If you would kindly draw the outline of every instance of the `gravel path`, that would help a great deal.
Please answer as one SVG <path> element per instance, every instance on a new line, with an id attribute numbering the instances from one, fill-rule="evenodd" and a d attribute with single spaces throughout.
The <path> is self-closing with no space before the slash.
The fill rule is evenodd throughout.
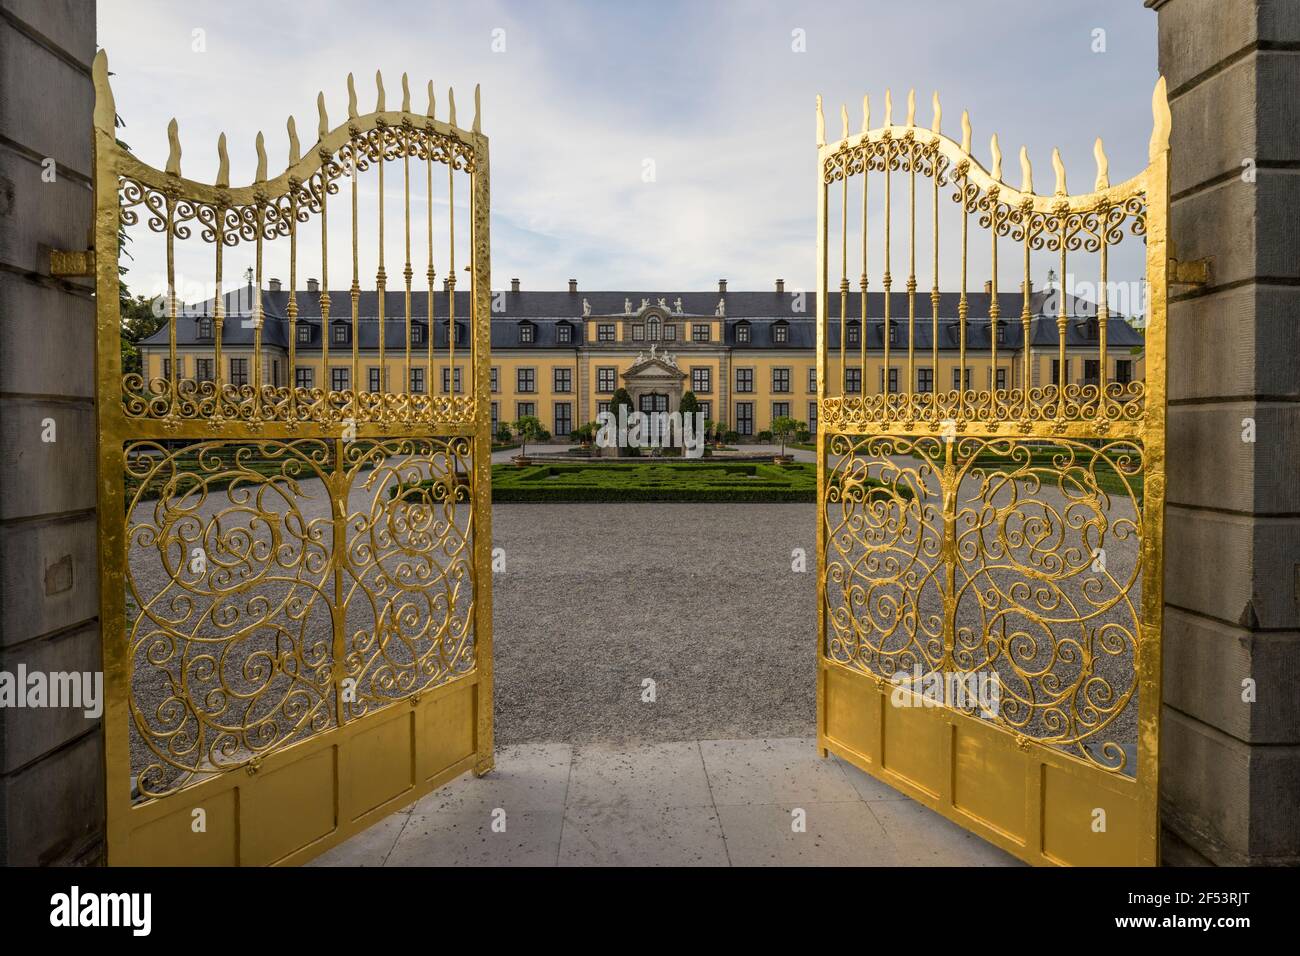
<path id="1" fill-rule="evenodd" d="M 494 576 L 497 735 L 501 744 L 550 740 L 574 742 L 799 736 L 815 733 L 815 506 L 810 504 L 505 504 L 493 507 L 493 544 L 506 550 L 506 573 Z M 805 548 L 808 572 L 793 573 L 791 551 Z M 655 681 L 656 702 L 642 703 L 644 680 Z"/>

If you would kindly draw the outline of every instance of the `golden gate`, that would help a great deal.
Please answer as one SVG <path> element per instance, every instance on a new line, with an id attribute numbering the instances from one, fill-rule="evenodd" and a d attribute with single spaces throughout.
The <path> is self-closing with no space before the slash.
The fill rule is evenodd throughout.
<path id="1" fill-rule="evenodd" d="M 218 144 L 219 170 L 213 185 L 182 178 L 175 121 L 165 170 L 145 165 L 117 142 L 106 55 L 95 58 L 95 266 L 98 304 L 97 373 L 101 613 L 107 704 L 105 715 L 108 857 L 113 864 L 269 864 L 302 862 L 469 769 L 485 774 L 493 763 L 490 571 L 489 300 L 489 143 L 480 130 L 477 89 L 472 128 L 461 129 L 449 94 L 446 120 L 436 119 L 432 83 L 425 113 L 413 112 L 405 75 L 400 110 L 389 109 L 379 75 L 375 111 L 361 116 L 350 76 L 348 120 L 332 128 L 319 96 L 319 141 L 303 155 L 291 117 L 287 169 L 270 179 L 261 134 L 254 183 L 231 188 L 224 133 Z M 329 376 L 332 330 L 340 319 L 350 332 L 335 355 L 351 371 L 350 388 L 284 386 L 267 374 L 262 270 L 272 250 L 288 262 L 287 348 L 290 383 L 294 383 L 298 318 L 308 303 L 298 292 L 299 257 L 309 242 L 320 251 L 321 376 Z M 168 358 L 163 376 L 122 371 L 118 232 L 143 222 L 165 249 Z M 380 369 L 394 355 L 406 373 L 400 390 L 360 389 L 359 185 L 362 172 L 377 179 L 378 267 L 375 277 Z M 184 375 L 177 333 L 183 307 L 177 296 L 177 251 L 189 244 L 206 248 L 215 290 L 205 374 Z M 256 290 L 244 321 L 251 330 L 251 380 L 233 382 L 223 363 L 227 266 L 235 252 L 252 265 Z M 469 344 L 456 353 L 456 181 L 468 192 Z M 350 226 L 350 315 L 331 315 L 328 223 Z M 385 171 L 402 188 L 400 288 L 388 297 L 384 253 Z M 447 347 L 435 350 L 436 269 L 445 270 Z M 435 371 L 468 367 L 468 389 L 434 396 Z M 411 334 L 421 306 L 429 323 L 421 344 Z M 386 307 L 390 317 L 405 334 L 386 342 Z M 411 369 L 423 369 L 426 388 L 413 390 Z M 445 201 L 447 223 L 434 226 Z"/>
<path id="2" fill-rule="evenodd" d="M 1004 183 L 996 136 L 991 171 L 972 156 L 970 123 L 964 114 L 960 144 L 943 134 L 937 93 L 930 129 L 916 126 L 913 96 L 905 123 L 895 124 L 887 95 L 883 125 L 873 128 L 865 99 L 862 132 L 851 136 L 845 110 L 841 140 L 827 143 L 820 97 L 818 103 L 819 678 L 818 747 L 841 757 L 1008 851 L 1035 864 L 1156 864 L 1163 564 L 1169 115 L 1163 79 L 1154 92 L 1149 164 L 1136 177 L 1112 187 L 1100 139 L 1094 191 L 1071 195 L 1060 156 L 1054 154 L 1055 189 L 1038 195 L 1023 149 L 1019 190 Z M 1119 381 L 1109 374 L 1109 254 L 1127 237 L 1146 242 L 1145 381 Z M 1097 381 L 1067 382 L 1067 344 L 1078 320 L 1063 290 L 1052 313 L 1037 319 L 1030 272 L 1036 254 L 1060 269 L 1062 291 L 1070 268 L 1096 278 Z M 996 680 L 1001 704 L 988 713 L 971 700 L 926 700 L 923 688 L 949 686 Z M 1041 384 L 1032 332 L 1046 321 L 1055 326 L 1056 381 Z M 961 277 L 956 316 L 940 315 L 939 271 L 944 248 Z M 879 316 L 881 339 L 870 351 L 907 380 L 900 389 L 884 371 L 873 395 L 867 381 L 869 323 Z M 967 292 L 976 251 L 993 283 L 985 297 Z M 956 353 L 957 388 L 938 392 L 938 368 Z M 999 262 L 1021 274 L 1018 291 L 998 290 Z M 918 361 L 931 363 L 930 389 L 918 389 Z M 967 349 L 990 353 L 968 372 Z M 852 312 L 866 319 L 851 345 Z M 882 269 L 868 276 L 872 242 Z M 1007 350 L 1019 338 L 1026 346 L 1008 362 Z M 827 285 L 838 265 L 838 297 Z"/>

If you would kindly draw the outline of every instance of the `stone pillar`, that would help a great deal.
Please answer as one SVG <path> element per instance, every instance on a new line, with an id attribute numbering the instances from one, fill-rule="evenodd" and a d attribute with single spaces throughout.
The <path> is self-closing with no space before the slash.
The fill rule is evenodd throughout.
<path id="1" fill-rule="evenodd" d="M 1145 0 L 1159 16 L 1159 68 L 1167 79 L 1172 112 L 1171 255 L 1183 261 L 1211 259 L 1210 281 L 1202 288 L 1173 286 L 1168 319 L 1169 381 L 1165 681 L 1161 791 L 1167 862 L 1205 859 L 1218 864 L 1300 864 L 1300 486 L 1300 114 L 1294 103 L 1300 84 L 1300 5 L 1292 0 Z"/>
<path id="2" fill-rule="evenodd" d="M 95 502 L 94 310 L 91 281 L 50 278 L 49 249 L 87 249 L 92 218 L 91 158 L 93 93 L 90 64 L 95 52 L 95 3 L 91 0 L 0 0 L 0 672 L 96 672 L 100 670 Z M 94 863 L 102 854 L 104 806 L 103 751 L 99 720 L 86 717 L 82 709 L 24 708 L 0 707 L 0 865 Z"/>

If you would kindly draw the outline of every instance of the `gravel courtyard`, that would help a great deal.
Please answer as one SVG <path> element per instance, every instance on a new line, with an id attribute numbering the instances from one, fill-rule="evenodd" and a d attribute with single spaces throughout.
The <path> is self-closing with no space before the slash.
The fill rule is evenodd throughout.
<path id="1" fill-rule="evenodd" d="M 493 507 L 493 545 L 505 549 L 506 572 L 494 575 L 497 742 L 506 745 L 533 741 L 606 742 L 671 741 L 695 738 L 798 737 L 815 734 L 815 504 L 645 504 L 499 504 Z M 792 550 L 805 549 L 808 572 L 792 572 Z M 654 680 L 655 703 L 642 702 L 645 680 Z"/>

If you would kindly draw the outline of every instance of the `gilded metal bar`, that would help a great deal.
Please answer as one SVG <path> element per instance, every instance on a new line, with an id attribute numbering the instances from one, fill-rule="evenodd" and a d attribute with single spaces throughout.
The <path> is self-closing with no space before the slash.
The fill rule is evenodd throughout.
<path id="1" fill-rule="evenodd" d="M 223 287 L 223 251 L 225 243 L 225 207 L 218 207 L 213 225 L 215 252 L 214 279 L 215 292 L 213 312 L 214 334 L 214 381 L 217 407 L 220 408 L 223 385 L 226 379 L 223 364 L 223 333 L 225 317 L 225 307 Z"/>
<path id="2" fill-rule="evenodd" d="M 436 336 L 435 282 L 436 274 L 434 266 L 433 235 L 433 151 L 430 145 L 426 150 L 426 214 L 428 263 L 426 273 L 428 288 L 427 298 L 426 363 L 426 391 L 432 397 L 435 393 L 434 364 L 434 344 Z M 432 93 L 429 111 L 432 115 Z"/>
<path id="3" fill-rule="evenodd" d="M 263 319 L 264 315 L 262 294 L 263 276 L 263 249 L 266 208 L 264 203 L 259 202 L 256 206 L 255 273 L 255 284 L 253 306 L 253 330 L 254 336 L 252 370 L 253 400 L 255 418 L 260 419 L 263 387 L 262 347 L 263 337 Z"/>
<path id="4" fill-rule="evenodd" d="M 411 260 L 411 213 L 410 166 L 409 162 L 412 146 L 409 126 L 403 126 L 401 135 L 403 140 L 404 207 L 405 260 L 403 274 L 404 278 L 405 344 L 404 381 L 399 391 L 405 393 L 411 391 L 412 327 L 412 290 L 413 270 Z"/>
<path id="5" fill-rule="evenodd" d="M 1109 317 L 1108 296 L 1108 244 L 1106 223 L 1107 219 L 1103 216 L 1099 233 L 1099 300 L 1097 304 L 1099 346 L 1097 415 L 1103 418 L 1107 416 L 1108 357 L 1108 321 Z"/>
<path id="6" fill-rule="evenodd" d="M 932 234 L 933 246 L 932 250 L 933 266 L 931 295 L 932 317 L 932 353 L 930 402 L 932 407 L 938 392 L 939 378 L 939 317 L 940 305 L 939 272 L 939 155 L 935 150 L 932 183 L 933 188 L 932 203 Z"/>
<path id="7" fill-rule="evenodd" d="M 860 289 L 859 338 L 860 398 L 865 408 L 867 381 L 867 336 L 868 299 L 868 189 L 871 167 L 870 150 L 863 150 L 861 220 L 861 271 L 859 283 Z M 864 120 L 863 133 L 867 132 L 869 121 L 864 100 Z"/>
<path id="8" fill-rule="evenodd" d="M 848 154 L 845 154 L 842 171 L 841 232 L 841 244 L 840 318 L 839 335 L 840 395 L 847 396 L 847 360 L 846 353 L 847 331 L 847 311 L 849 291 L 849 283 L 847 277 L 847 226 L 848 188 L 851 166 Z M 847 133 L 847 120 L 845 124 Z"/>
<path id="9" fill-rule="evenodd" d="M 909 418 L 912 412 L 916 384 L 915 365 L 915 333 L 917 281 L 916 274 L 916 167 L 919 160 L 917 143 L 912 141 L 908 145 L 909 157 L 908 161 L 909 181 L 909 272 L 907 282 L 908 312 L 908 356 L 906 393 L 908 397 Z"/>
<path id="10" fill-rule="evenodd" d="M 328 211 L 329 179 L 327 174 L 323 169 L 319 176 L 319 190 L 321 233 L 321 284 L 318 297 L 318 305 L 321 318 L 320 323 L 321 352 L 322 356 L 321 369 L 322 380 L 319 384 L 323 394 L 328 396 L 332 389 L 332 375 L 329 362 L 331 333 L 328 261 Z"/>
<path id="11" fill-rule="evenodd" d="M 1068 378 L 1067 338 L 1068 324 L 1068 308 L 1065 292 L 1065 279 L 1067 263 L 1067 238 L 1069 217 L 1063 214 L 1059 218 L 1060 264 L 1057 325 L 1058 335 L 1058 358 L 1057 409 L 1058 419 L 1063 419 L 1065 415 L 1066 393 Z"/>
<path id="12" fill-rule="evenodd" d="M 290 420 L 296 421 L 298 417 L 297 375 L 296 364 L 297 324 L 298 311 L 296 291 L 297 283 L 297 233 L 299 192 L 295 189 L 290 192 L 289 208 L 290 212 L 289 230 L 290 250 L 289 292 L 286 305 L 287 327 L 286 331 L 288 354 L 286 376 L 290 414 Z"/>
<path id="13" fill-rule="evenodd" d="M 882 278 L 882 285 L 884 293 L 882 334 L 883 338 L 883 364 L 881 393 L 886 396 L 884 405 L 888 406 L 890 361 L 891 313 L 891 298 L 892 278 L 890 270 L 891 260 L 891 222 L 892 200 L 891 166 L 896 155 L 895 143 L 891 140 L 887 140 L 884 145 L 885 195 L 884 238 L 884 268 Z M 864 395 L 866 387 L 864 369 Z"/>
<path id="14" fill-rule="evenodd" d="M 170 394 L 169 405 L 174 409 L 178 400 L 178 389 L 179 377 L 177 339 L 177 298 L 175 284 L 175 253 L 174 249 L 175 209 L 175 200 L 169 196 L 166 200 L 165 214 L 166 244 L 167 317 L 169 357 L 168 386 Z M 148 369 L 142 369 L 146 382 L 148 378 Z"/>
<path id="15" fill-rule="evenodd" d="M 1000 326 L 1000 308 L 998 298 L 998 230 L 996 226 L 991 231 L 991 273 L 993 277 L 989 307 L 990 365 L 990 385 L 991 405 L 995 418 L 999 405 L 999 397 L 997 393 L 997 360 L 998 330 Z"/>
<path id="16" fill-rule="evenodd" d="M 388 392 L 385 339 L 386 325 L 385 217 L 385 184 L 386 148 L 384 136 L 387 130 L 381 126 L 379 140 L 377 165 L 378 169 L 378 264 L 376 277 L 378 337 L 378 390 L 382 395 Z M 404 386 L 402 392 L 407 390 Z"/>
<path id="17" fill-rule="evenodd" d="M 1032 355 L 1031 270 L 1031 257 L 1032 235 L 1035 223 L 1032 212 L 1024 212 L 1022 300 L 1021 322 L 1022 326 L 1022 365 L 1023 389 L 1021 413 L 1021 421 L 1028 421 L 1031 413 Z"/>
<path id="18" fill-rule="evenodd" d="M 449 235 L 447 285 L 448 307 L 448 359 L 449 363 L 447 392 L 450 396 L 455 397 L 455 372 L 456 368 L 455 353 L 455 289 L 456 285 L 455 256 L 454 177 L 455 173 L 454 162 L 448 161 L 448 197 Z"/>
<path id="19" fill-rule="evenodd" d="M 351 312 L 352 365 L 350 387 L 354 396 L 351 405 L 354 419 L 360 408 L 359 396 L 362 390 L 359 360 L 359 303 L 361 292 L 359 279 L 358 226 L 358 169 L 362 148 L 360 142 L 353 140 L 351 158 L 351 236 L 352 258 L 352 281 L 350 290 Z"/>

